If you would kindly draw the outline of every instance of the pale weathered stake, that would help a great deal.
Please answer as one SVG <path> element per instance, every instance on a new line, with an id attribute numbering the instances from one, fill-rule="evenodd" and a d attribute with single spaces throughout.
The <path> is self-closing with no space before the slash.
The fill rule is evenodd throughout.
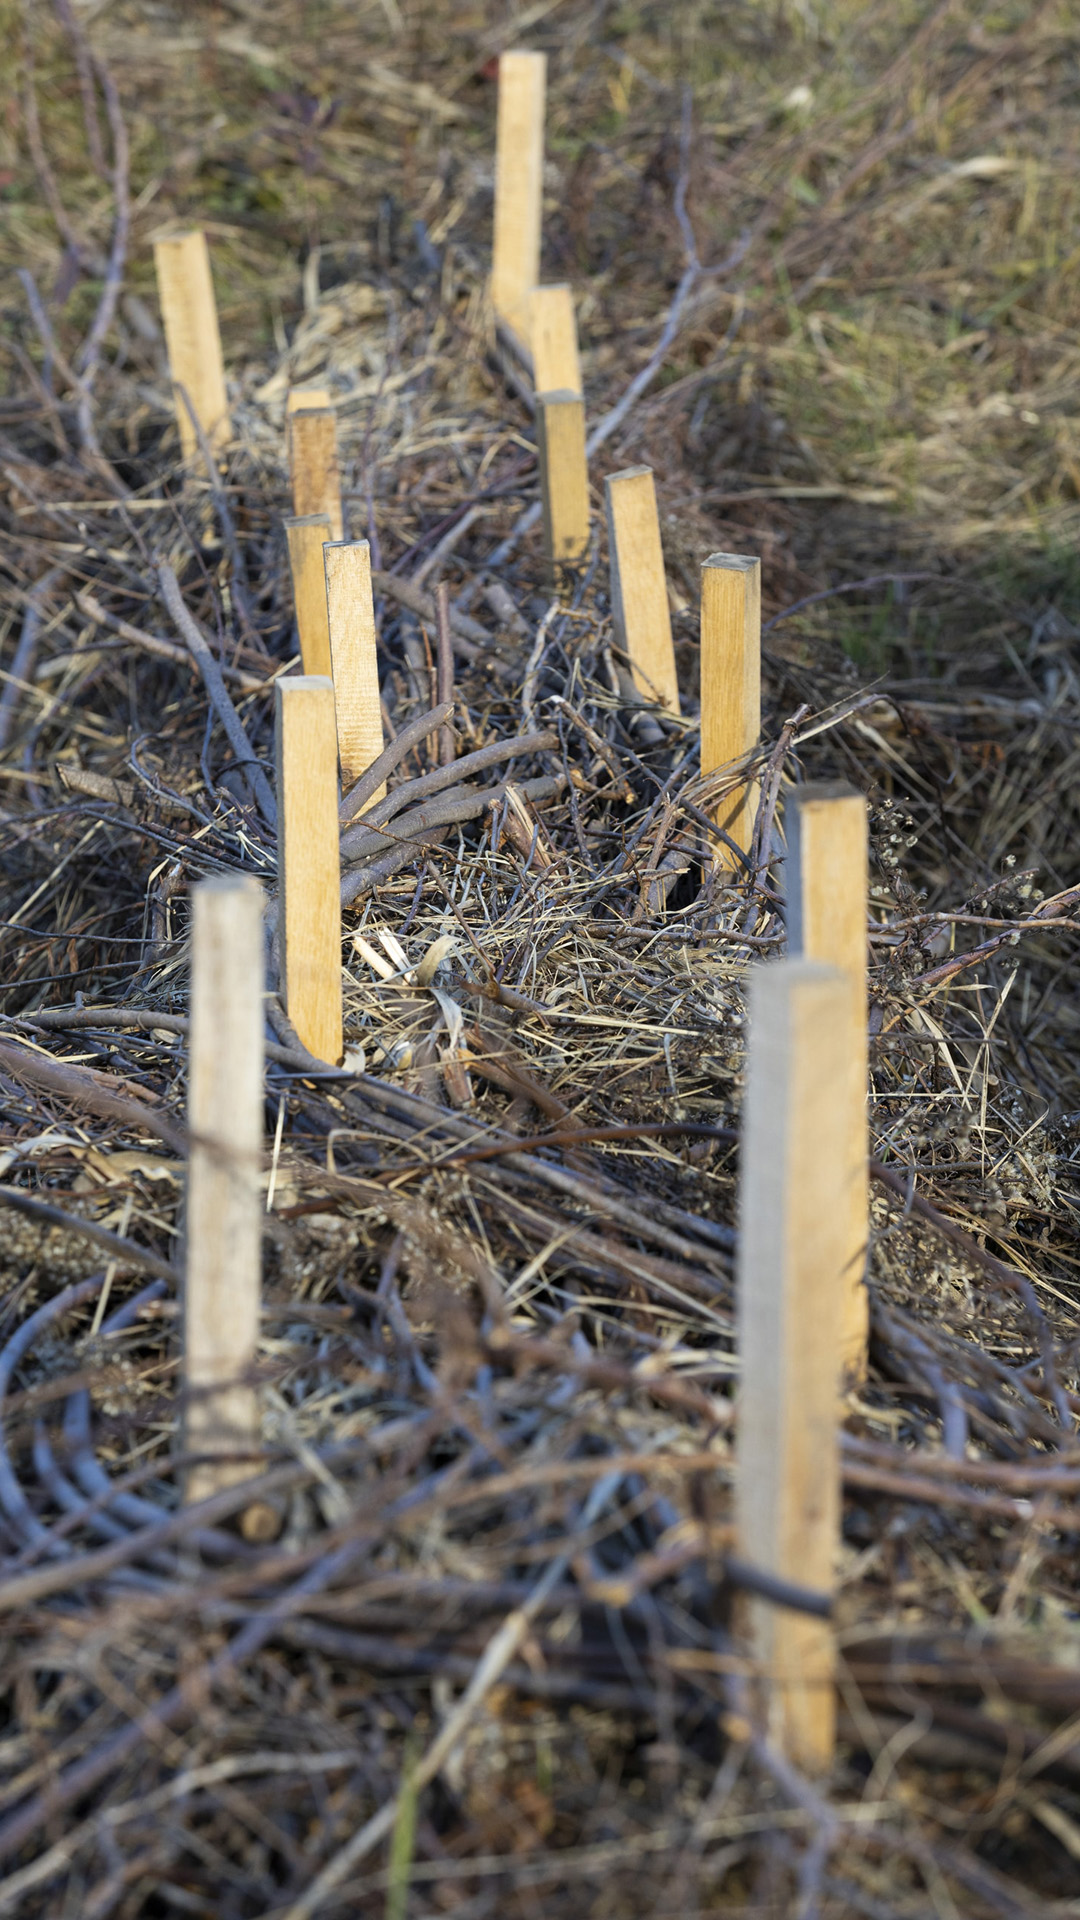
<path id="1" fill-rule="evenodd" d="M 275 684 L 278 830 L 279 922 L 284 1002 L 288 1017 L 303 1045 L 319 1059 L 337 1064 L 343 1051 L 339 840 L 334 687 L 331 679 L 320 676 L 286 676 Z"/>
<path id="2" fill-rule="evenodd" d="M 529 296 L 540 277 L 546 55 L 536 52 L 517 51 L 503 54 L 499 60 L 492 287 L 492 299 L 497 317 L 529 348 Z"/>
<path id="3" fill-rule="evenodd" d="M 193 231 L 155 241 L 154 257 L 171 381 L 176 389 L 183 389 L 212 450 L 217 452 L 228 442 L 231 431 L 218 320 L 206 240 L 202 231 Z M 198 438 L 180 391 L 176 391 L 175 404 L 183 457 L 187 460 L 199 456 Z"/>
<path id="4" fill-rule="evenodd" d="M 188 1470 L 184 1498 L 198 1500 L 256 1473 L 260 1427 L 257 1394 L 251 1380 L 259 1331 L 262 1221 L 260 1175 L 263 1128 L 263 891 L 254 878 L 227 876 L 204 880 L 193 890 L 190 1050 L 188 1072 L 188 1120 L 191 1136 L 188 1162 L 183 1330 L 184 1451 L 217 1456 Z"/>
<path id="5" fill-rule="evenodd" d="M 287 418 L 297 411 L 325 410 L 331 408 L 331 396 L 329 390 L 321 387 L 289 387 L 286 403 L 286 414 Z"/>
<path id="6" fill-rule="evenodd" d="M 323 546 L 331 540 L 330 524 L 326 514 L 315 514 L 299 518 L 285 518 L 285 525 L 303 671 L 307 675 L 332 675 Z"/>
<path id="7" fill-rule="evenodd" d="M 700 640 L 701 722 L 701 773 L 704 778 L 745 759 L 758 744 L 760 732 L 760 559 L 718 552 L 703 563 Z M 717 823 L 743 853 L 750 853 L 757 802 L 757 784 L 742 780 L 720 803 L 709 809 Z M 736 866 L 733 855 L 721 843 L 714 851 L 719 865 Z"/>
<path id="8" fill-rule="evenodd" d="M 580 394 L 564 391 L 537 394 L 536 415 L 546 560 L 549 576 L 557 582 L 561 568 L 578 566 L 585 556 L 589 539 L 589 503 L 584 402 Z"/>
<path id="9" fill-rule="evenodd" d="M 542 393 L 563 390 L 581 394 L 583 390 L 573 298 L 569 284 L 534 287 L 530 296 L 530 341 L 535 392 Z"/>
<path id="10" fill-rule="evenodd" d="M 627 655 L 635 685 L 644 698 L 677 715 L 681 712 L 670 619 L 665 570 L 652 469 L 638 466 L 609 476 L 605 483 L 611 578 L 611 600 L 616 639 Z"/>
<path id="11" fill-rule="evenodd" d="M 844 1059 L 851 1022 L 851 985 L 839 970 L 790 958 L 756 970 L 752 980 L 747 1088 L 741 1151 L 737 1293 L 737 1333 L 740 1371 L 736 1497 L 737 1552 L 747 1561 L 782 1580 L 826 1594 L 833 1589 L 839 1543 L 840 1487 L 837 1430 L 839 1367 L 837 1356 L 848 1196 L 844 1163 L 849 1085 Z M 755 1599 L 747 1611 L 769 1736 L 801 1767 L 826 1768 L 832 1757 L 835 1730 L 834 1641 L 828 1621 Z"/>
<path id="12" fill-rule="evenodd" d="M 288 447 L 294 517 L 303 518 L 316 514 L 325 514 L 329 520 L 332 540 L 340 541 L 345 537 L 337 454 L 335 416 L 331 408 L 306 409 L 296 409 L 287 416 Z"/>
<path id="13" fill-rule="evenodd" d="M 380 699 L 377 645 L 368 541 L 329 544 L 324 550 L 325 586 L 336 709 L 338 753 L 343 791 L 347 791 L 382 752 L 385 744 Z M 385 796 L 385 784 L 372 797 L 369 806 Z"/>
<path id="14" fill-rule="evenodd" d="M 866 797 L 845 783 L 818 783 L 796 788 L 787 810 L 787 885 L 789 950 L 842 970 L 852 985 L 852 1019 L 845 1054 L 850 1070 L 844 1157 L 848 1170 L 847 1195 L 848 1219 L 840 1340 L 841 1372 L 854 1383 L 866 1377 L 869 1330 L 869 1301 L 864 1279 L 868 1232 L 868 1039 L 867 1016 L 868 890 L 868 827 Z"/>

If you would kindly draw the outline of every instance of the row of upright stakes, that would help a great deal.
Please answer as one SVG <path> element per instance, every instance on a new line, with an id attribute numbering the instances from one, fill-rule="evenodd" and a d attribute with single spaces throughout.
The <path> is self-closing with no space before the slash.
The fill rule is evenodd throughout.
<path id="1" fill-rule="evenodd" d="M 838 1425 L 844 1388 L 867 1367 L 867 826 L 865 798 L 847 787 L 794 787 L 785 810 L 789 958 L 754 970 L 741 1169 L 738 1273 L 739 1429 L 736 1519 L 739 1555 L 778 1580 L 831 1593 L 839 1545 Z M 334 1065 L 343 1054 L 341 939 L 341 800 L 384 752 L 378 647 L 369 542 L 346 539 L 332 392 L 298 387 L 287 396 L 286 429 L 293 512 L 285 521 L 302 672 L 279 674 L 275 688 L 279 882 L 276 921 L 282 995 L 290 1023 L 308 1054 Z M 251 1474 L 260 1446 L 253 1377 L 259 1318 L 264 956 L 262 892 L 252 879 L 207 880 L 194 889 L 184 1370 L 186 1447 L 205 1456 L 186 1481 L 189 1499 Z M 572 576 L 592 540 L 584 399 L 571 289 L 540 285 L 545 56 L 516 51 L 500 61 L 492 290 L 497 325 L 533 376 L 547 568 L 555 583 Z M 707 857 L 731 878 L 752 880 L 758 799 L 755 771 L 761 728 L 761 566 L 756 556 L 716 553 L 702 563 L 700 620 L 701 772 L 715 833 Z M 644 465 L 605 477 L 605 512 L 614 636 L 632 692 L 660 715 L 682 715 L 654 476 Z M 206 239 L 198 231 L 158 241 L 156 265 L 183 458 L 195 465 L 220 458 L 232 434 Z M 765 1716 L 774 1737 L 802 1764 L 826 1766 L 834 1747 L 834 1639 L 828 1620 L 758 1600 L 748 1612 Z M 763 868 L 776 849 L 763 844 L 756 855 Z"/>

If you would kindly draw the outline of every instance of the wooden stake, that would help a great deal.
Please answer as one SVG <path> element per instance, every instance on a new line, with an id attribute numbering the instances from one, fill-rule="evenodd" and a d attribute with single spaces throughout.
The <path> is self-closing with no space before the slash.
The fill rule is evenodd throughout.
<path id="1" fill-rule="evenodd" d="M 866 797 L 845 783 L 817 783 L 797 788 L 787 816 L 788 934 L 790 952 L 841 969 L 852 987 L 852 1021 L 844 1052 L 850 1066 L 844 1157 L 847 1168 L 848 1217 L 840 1339 L 841 1372 L 851 1383 L 866 1378 L 870 1307 L 864 1279 L 868 1232 L 868 1043 L 867 1020 L 868 827 Z"/>
<path id="2" fill-rule="evenodd" d="M 584 401 L 579 394 L 567 391 L 537 394 L 537 430 L 547 568 L 550 578 L 557 583 L 562 568 L 576 566 L 584 557 L 589 542 L 589 503 Z"/>
<path id="3" fill-rule="evenodd" d="M 155 264 L 171 379 L 175 388 L 183 388 L 209 444 L 216 453 L 229 441 L 231 431 L 218 320 L 206 240 L 202 231 L 193 231 L 154 242 Z M 180 392 L 175 393 L 175 404 L 183 459 L 198 458 L 198 437 Z"/>
<path id="4" fill-rule="evenodd" d="M 288 391 L 286 403 L 286 418 L 298 411 L 326 410 L 331 408 L 331 396 L 329 390 L 321 387 L 291 387 Z"/>
<path id="5" fill-rule="evenodd" d="M 384 741 L 380 699 L 377 646 L 368 541 L 333 543 L 324 548 L 325 584 L 337 721 L 337 741 L 343 791 L 347 791 L 383 751 Z M 367 804 L 372 805 L 386 794 L 385 782 Z"/>
<path id="6" fill-rule="evenodd" d="M 529 296 L 540 277 L 546 55 L 536 52 L 516 51 L 500 56 L 497 113 L 492 298 L 496 314 L 527 349 L 529 336 Z"/>
<path id="7" fill-rule="evenodd" d="M 323 513 L 329 520 L 332 540 L 339 541 L 345 538 L 337 457 L 335 415 L 330 408 L 303 409 L 291 412 L 287 419 L 290 469 L 294 517 L 304 518 Z"/>
<path id="8" fill-rule="evenodd" d="M 681 712 L 670 621 L 668 598 L 653 474 L 649 467 L 634 467 L 609 476 L 605 483 L 611 577 L 611 599 L 617 640 L 628 656 L 635 685 L 644 698 L 677 715 Z"/>
<path id="9" fill-rule="evenodd" d="M 285 1006 L 291 1022 L 304 1046 L 319 1059 L 336 1065 L 343 1052 L 339 834 L 337 797 L 334 687 L 330 679 L 319 676 L 288 676 L 275 682 L 278 821 L 279 921 Z"/>
<path id="10" fill-rule="evenodd" d="M 740 762 L 756 747 L 760 733 L 760 560 L 754 557 L 717 553 L 703 564 L 700 643 L 701 704 L 701 770 L 703 778 Z M 750 852 L 757 804 L 757 782 L 749 781 L 739 785 L 711 810 L 718 824 L 744 853 Z M 730 852 L 721 845 L 716 848 L 717 864 L 733 867 L 737 864 Z"/>
<path id="11" fill-rule="evenodd" d="M 331 539 L 329 519 L 324 513 L 298 518 L 285 518 L 285 524 L 303 671 L 305 675 L 330 676 L 332 672 L 323 548 Z"/>
<path id="12" fill-rule="evenodd" d="M 261 1248 L 260 1162 L 263 1130 L 263 892 L 254 879 L 229 875 L 201 881 L 193 891 L 191 1005 L 188 1106 L 191 1141 L 188 1161 L 183 1335 L 184 1449 L 220 1457 L 192 1468 L 186 1476 L 185 1499 L 192 1502 L 248 1478 L 258 1470 L 259 1412 L 256 1392 L 250 1381 L 259 1332 Z"/>
<path id="13" fill-rule="evenodd" d="M 572 290 L 568 284 L 532 288 L 530 299 L 530 341 L 535 392 L 546 393 L 562 390 L 582 394 L 583 390 Z"/>
<path id="14" fill-rule="evenodd" d="M 740 1372 L 736 1498 L 737 1552 L 773 1576 L 819 1591 L 832 1592 L 839 1544 L 838 1365 L 837 1351 L 845 1242 L 847 1108 L 849 1084 L 843 1059 L 851 1022 L 851 986 L 838 970 L 790 958 L 756 970 L 752 983 L 748 1075 L 742 1151 L 737 1319 Z M 798 1766 L 825 1769 L 833 1756 L 835 1722 L 833 1635 L 827 1621 L 756 1600 L 747 1608 L 768 1733 Z"/>

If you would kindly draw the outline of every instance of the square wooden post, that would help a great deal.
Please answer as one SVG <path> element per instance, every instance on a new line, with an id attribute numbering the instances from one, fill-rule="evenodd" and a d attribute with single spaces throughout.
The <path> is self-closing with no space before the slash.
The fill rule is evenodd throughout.
<path id="1" fill-rule="evenodd" d="M 744 761 L 757 745 L 760 734 L 760 559 L 717 552 L 703 563 L 700 641 L 701 710 L 701 771 L 703 778 Z M 745 780 L 709 811 L 742 853 L 750 853 L 758 795 L 757 782 Z M 715 850 L 718 865 L 736 866 L 731 853 L 721 845 Z"/>
<path id="2" fill-rule="evenodd" d="M 325 586 L 336 709 L 338 750 L 343 791 L 347 791 L 382 752 L 385 746 L 380 698 L 377 645 L 368 541 L 331 544 L 324 548 Z M 384 783 L 367 804 L 372 805 L 386 793 Z"/>
<path id="3" fill-rule="evenodd" d="M 278 836 L 279 920 L 284 1002 L 290 1020 L 304 1046 L 319 1059 L 335 1065 L 343 1054 L 340 870 L 334 687 L 331 679 L 315 676 L 288 676 L 275 682 Z"/>
<path id="4" fill-rule="evenodd" d="M 529 348 L 529 294 L 540 278 L 546 56 L 540 52 L 518 51 L 504 53 L 499 59 L 492 286 L 492 299 L 497 317 Z"/>
<path id="5" fill-rule="evenodd" d="M 569 284 L 534 287 L 530 296 L 530 325 L 529 342 L 532 352 L 534 388 L 537 393 L 568 391 L 579 394 L 583 391 L 573 297 Z"/>
<path id="6" fill-rule="evenodd" d="M 175 388 L 183 388 L 212 451 L 219 452 L 230 439 L 231 430 L 218 319 L 205 234 L 199 230 L 157 240 L 154 244 L 155 265 L 170 375 Z M 188 461 L 200 457 L 196 432 L 180 392 L 175 393 L 175 405 L 183 458 Z"/>
<path id="7" fill-rule="evenodd" d="M 298 408 L 287 415 L 288 447 L 294 517 L 303 518 L 321 514 L 329 518 L 332 540 L 340 541 L 345 537 L 337 454 L 335 413 L 329 408 Z"/>
<path id="8" fill-rule="evenodd" d="M 300 518 L 285 518 L 284 523 L 286 534 L 303 671 L 307 675 L 328 676 L 332 673 L 323 548 L 331 539 L 329 518 L 324 514 L 314 514 Z"/>
<path id="9" fill-rule="evenodd" d="M 589 501 L 584 402 L 579 393 L 562 391 L 537 394 L 537 427 L 546 563 L 551 582 L 557 585 L 564 569 L 573 569 L 584 559 L 589 543 Z"/>
<path id="10" fill-rule="evenodd" d="M 669 611 L 663 553 L 652 469 L 643 466 L 624 470 L 608 477 L 605 483 L 611 578 L 611 599 L 616 638 L 628 657 L 634 682 L 642 697 L 677 715 L 681 712 Z"/>

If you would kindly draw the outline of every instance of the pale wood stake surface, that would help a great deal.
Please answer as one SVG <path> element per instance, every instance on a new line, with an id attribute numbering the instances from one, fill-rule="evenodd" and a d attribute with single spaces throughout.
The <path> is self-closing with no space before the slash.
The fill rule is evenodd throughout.
<path id="1" fill-rule="evenodd" d="M 740 1182 L 737 1327 L 740 1364 L 736 1498 L 737 1550 L 747 1561 L 782 1579 L 826 1593 L 833 1589 L 839 1543 L 838 1355 L 847 1196 L 844 1161 L 848 1090 L 843 1058 L 851 1023 L 851 985 L 840 971 L 789 958 L 757 970 L 751 985 L 749 1054 Z M 835 1727 L 833 1634 L 828 1621 L 756 1600 L 746 1608 L 770 1735 L 800 1767 L 826 1768 L 832 1757 Z"/>
<path id="2" fill-rule="evenodd" d="M 284 999 L 289 1018 L 304 1046 L 317 1058 L 335 1064 L 343 1051 L 339 840 L 334 687 L 330 678 L 290 675 L 275 683 L 278 829 L 279 919 Z"/>
<path id="3" fill-rule="evenodd" d="M 700 642 L 701 705 L 701 770 L 703 778 L 742 760 L 757 746 L 760 733 L 760 561 L 756 557 L 717 553 L 703 563 Z M 751 850 L 758 788 L 754 781 L 741 783 L 709 812 L 744 854 Z M 735 865 L 732 855 L 720 845 L 714 853 L 720 865 Z"/>
<path id="4" fill-rule="evenodd" d="M 368 541 L 329 544 L 324 550 L 325 586 L 337 721 L 337 736 L 342 786 L 346 791 L 381 754 L 385 746 L 380 700 L 377 645 Z M 386 794 L 384 783 L 367 804 L 372 805 Z"/>
<path id="5" fill-rule="evenodd" d="M 294 517 L 303 518 L 324 513 L 330 521 L 332 539 L 339 542 L 345 537 L 337 455 L 335 414 L 330 408 L 299 408 L 287 415 L 288 447 Z"/>
<path id="6" fill-rule="evenodd" d="M 286 403 L 286 417 L 298 411 L 326 410 L 331 408 L 331 396 L 329 390 L 319 387 L 291 387 L 288 391 Z"/>
<path id="7" fill-rule="evenodd" d="M 260 1428 L 257 1395 L 250 1381 L 259 1332 L 261 1265 L 261 1154 L 263 1131 L 263 892 L 255 879 L 230 876 L 204 880 L 193 891 L 188 1119 L 191 1135 L 188 1166 L 183 1330 L 184 1450 L 212 1453 L 220 1458 L 192 1468 L 186 1476 L 185 1499 L 193 1501 L 254 1475 Z"/>
<path id="8" fill-rule="evenodd" d="M 611 576 L 611 597 L 616 639 L 629 657 L 634 682 L 642 696 L 676 715 L 681 712 L 653 472 L 649 467 L 634 467 L 609 476 L 605 483 Z"/>
<path id="9" fill-rule="evenodd" d="M 307 675 L 332 675 L 323 546 L 331 540 L 330 522 L 324 513 L 299 518 L 285 518 L 285 524 L 303 671 Z"/>
<path id="10" fill-rule="evenodd" d="M 154 242 L 155 266 L 171 380 L 176 388 L 184 389 L 211 449 L 217 452 L 228 442 L 231 432 L 218 318 L 205 235 L 200 229 Z M 198 459 L 199 453 L 196 432 L 179 391 L 175 403 L 183 459 Z"/>
<path id="11" fill-rule="evenodd" d="M 492 299 L 496 314 L 528 349 L 529 329 L 529 297 L 540 276 L 546 57 L 540 52 L 517 51 L 505 53 L 499 59 L 492 287 Z"/>
<path id="12" fill-rule="evenodd" d="M 536 414 L 546 560 L 549 574 L 556 582 L 562 568 L 577 566 L 585 556 L 589 538 L 589 503 L 584 402 L 580 394 L 567 391 L 537 394 Z"/>
<path id="13" fill-rule="evenodd" d="M 855 1383 L 866 1376 L 869 1329 L 869 1302 L 864 1280 L 868 1230 L 868 1040 L 867 1017 L 868 895 L 868 830 L 866 797 L 844 783 L 811 783 L 796 789 L 786 815 L 789 950 L 842 970 L 852 985 L 852 1021 L 846 1051 L 851 1077 L 847 1108 L 848 1220 L 840 1344 L 844 1377 Z"/>
<path id="14" fill-rule="evenodd" d="M 569 284 L 534 287 L 530 296 L 530 341 L 535 392 L 542 393 L 562 390 L 581 394 L 583 390 L 573 298 Z"/>

